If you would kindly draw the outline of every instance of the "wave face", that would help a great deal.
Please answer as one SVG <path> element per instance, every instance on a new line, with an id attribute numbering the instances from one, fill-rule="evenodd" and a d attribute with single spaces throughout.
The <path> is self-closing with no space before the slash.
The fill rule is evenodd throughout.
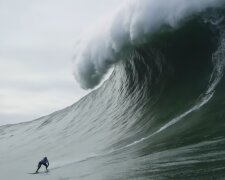
<path id="1" fill-rule="evenodd" d="M 97 180 L 102 179 L 113 180 L 138 179 L 142 180 L 157 179 L 221 179 L 225 177 L 225 130 L 225 110 L 225 80 L 224 76 L 225 56 L 225 9 L 222 5 L 220 8 L 210 8 L 188 17 L 177 27 L 163 26 L 150 36 L 146 36 L 144 43 L 134 43 L 122 48 L 119 58 L 109 79 L 103 83 L 101 87 L 97 89 L 70 107 L 32 122 L 0 127 L 0 158 L 2 163 L 1 168 L 3 179 L 33 179 L 38 178 L 24 173 L 28 168 L 31 172 L 36 165 L 34 161 L 43 156 L 48 156 L 50 161 L 51 169 L 49 174 L 41 178 L 46 179 L 62 179 Z M 27 165 L 20 165 L 22 160 Z"/>

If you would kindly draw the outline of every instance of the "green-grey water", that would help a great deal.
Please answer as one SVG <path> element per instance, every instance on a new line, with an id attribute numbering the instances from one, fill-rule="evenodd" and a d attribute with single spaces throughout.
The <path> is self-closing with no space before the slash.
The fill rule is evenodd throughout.
<path id="1" fill-rule="evenodd" d="M 175 29 L 163 27 L 143 44 L 130 46 L 124 49 L 123 60 L 118 63 L 110 77 L 101 87 L 95 90 L 75 104 L 65 109 L 31 122 L 14 125 L 0 126 L 0 162 L 5 165 L 0 168 L 0 179 L 15 179 L 16 175 L 20 179 L 47 179 L 112 180 L 187 179 L 225 179 L 225 93 L 225 81 L 224 77 L 225 49 L 224 8 L 218 9 L 209 9 L 202 13 L 191 17 Z M 35 161 L 43 155 L 48 156 L 51 165 L 49 173 L 35 176 L 28 175 L 27 172 L 34 171 L 36 167 Z"/>

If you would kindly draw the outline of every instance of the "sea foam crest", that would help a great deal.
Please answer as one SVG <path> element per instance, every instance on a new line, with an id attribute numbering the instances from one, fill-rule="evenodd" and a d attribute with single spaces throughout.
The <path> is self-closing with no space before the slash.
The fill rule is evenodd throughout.
<path id="1" fill-rule="evenodd" d="M 80 84 L 82 88 L 87 89 L 92 88 L 99 84 L 101 80 L 111 66 L 119 61 L 122 49 L 127 45 L 135 44 L 144 42 L 145 37 L 150 35 L 159 30 L 162 26 L 166 25 L 174 28 L 184 19 L 191 15 L 202 11 L 210 7 L 216 7 L 224 4 L 224 0 L 129 0 L 122 3 L 120 7 L 117 9 L 101 23 L 86 31 L 75 47 L 75 55 L 73 61 L 73 73 L 76 79 Z"/>

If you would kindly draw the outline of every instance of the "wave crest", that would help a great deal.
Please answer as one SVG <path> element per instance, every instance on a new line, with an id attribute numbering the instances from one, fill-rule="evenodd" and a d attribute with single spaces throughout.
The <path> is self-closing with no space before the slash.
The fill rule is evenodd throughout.
<path id="1" fill-rule="evenodd" d="M 180 22 L 184 20 L 189 16 L 211 7 L 217 7 L 223 4 L 223 0 L 168 0 L 130 0 L 124 2 L 120 8 L 119 8 L 99 26 L 95 27 L 95 29 L 85 33 L 81 40 L 77 44 L 75 50 L 75 54 L 73 62 L 73 73 L 76 79 L 80 84 L 82 88 L 87 89 L 92 88 L 99 84 L 100 81 L 111 66 L 119 61 L 124 48 L 134 45 L 143 44 L 146 40 L 146 38 L 157 32 L 162 26 L 168 26 L 172 28 L 176 28 Z"/>

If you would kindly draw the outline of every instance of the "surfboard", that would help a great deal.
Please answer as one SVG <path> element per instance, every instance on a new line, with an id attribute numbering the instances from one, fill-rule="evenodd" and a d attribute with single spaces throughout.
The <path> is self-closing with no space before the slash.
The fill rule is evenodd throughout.
<path id="1" fill-rule="evenodd" d="M 26 173 L 29 174 L 45 174 L 49 172 L 49 170 L 45 171 L 38 172 L 30 173 Z"/>

